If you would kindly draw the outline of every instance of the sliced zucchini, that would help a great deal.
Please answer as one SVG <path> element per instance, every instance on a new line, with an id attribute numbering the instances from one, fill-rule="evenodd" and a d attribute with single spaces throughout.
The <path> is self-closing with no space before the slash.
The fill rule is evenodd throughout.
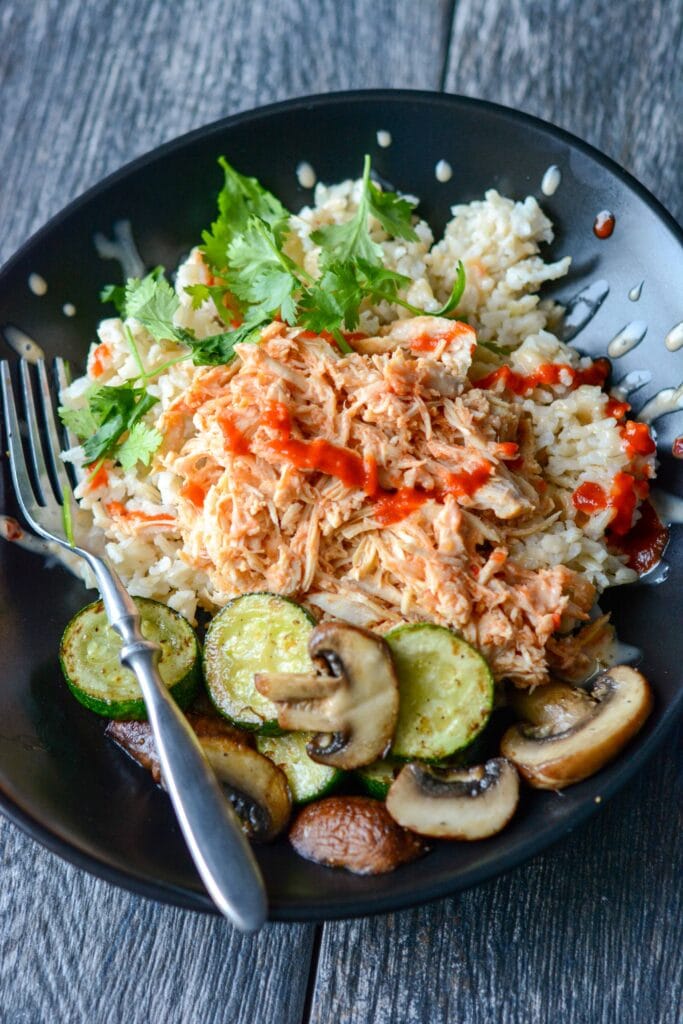
<path id="1" fill-rule="evenodd" d="M 391 758 L 376 761 L 370 765 L 357 769 L 355 773 L 361 785 L 369 795 L 378 799 L 384 800 L 395 777 L 404 763 Z"/>
<path id="2" fill-rule="evenodd" d="M 143 720 L 147 717 L 144 701 L 134 673 L 120 664 L 119 655 L 122 645 L 121 639 L 108 623 L 102 600 L 85 607 L 72 618 L 62 636 L 59 654 L 61 667 L 68 686 L 76 699 L 92 711 L 109 718 Z M 163 680 L 180 707 L 186 707 L 196 694 L 200 682 L 199 645 L 193 628 L 179 613 L 159 602 L 143 598 L 134 598 L 141 616 L 141 631 L 146 638 L 160 645 L 159 669 Z"/>
<path id="3" fill-rule="evenodd" d="M 254 674 L 259 671 L 294 673 L 315 671 L 308 652 L 308 640 L 315 621 L 305 609 L 290 599 L 270 593 L 252 593 L 234 599 L 212 619 L 206 634 L 203 656 L 204 674 L 209 695 L 217 711 L 238 727 L 268 735 L 279 735 L 282 731 L 277 724 L 277 706 L 257 691 L 254 685 Z"/>
<path id="4" fill-rule="evenodd" d="M 267 757 L 285 773 L 295 803 L 304 804 L 327 795 L 341 780 L 344 774 L 341 770 L 315 762 L 307 754 L 306 745 L 312 737 L 312 733 L 293 732 L 280 736 L 258 736 L 257 741 L 257 750 Z"/>
<path id="5" fill-rule="evenodd" d="M 449 629 L 431 623 L 417 623 L 398 627 L 387 634 L 385 638 L 391 649 L 399 681 L 400 697 L 399 716 L 391 751 L 394 756 L 403 760 L 442 761 L 468 746 L 487 724 L 493 707 L 494 693 L 493 677 L 485 660 L 475 649 Z"/>

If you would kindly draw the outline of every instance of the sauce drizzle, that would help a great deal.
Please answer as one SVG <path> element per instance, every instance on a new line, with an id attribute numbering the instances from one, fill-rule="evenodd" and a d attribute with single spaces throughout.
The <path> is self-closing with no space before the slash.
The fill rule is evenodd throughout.
<path id="1" fill-rule="evenodd" d="M 483 390 L 488 390 L 501 383 L 504 388 L 518 395 L 526 395 L 539 386 L 561 385 L 573 389 L 585 384 L 602 386 L 607 378 L 610 368 L 608 359 L 597 359 L 586 369 L 575 369 L 568 364 L 558 363 L 543 364 L 530 374 L 520 374 L 505 365 L 475 382 L 474 386 Z"/>
<path id="2" fill-rule="evenodd" d="M 613 213 L 608 210 L 602 210 L 596 215 L 593 226 L 593 231 L 597 238 L 604 240 L 609 238 L 613 234 L 616 219 Z"/>

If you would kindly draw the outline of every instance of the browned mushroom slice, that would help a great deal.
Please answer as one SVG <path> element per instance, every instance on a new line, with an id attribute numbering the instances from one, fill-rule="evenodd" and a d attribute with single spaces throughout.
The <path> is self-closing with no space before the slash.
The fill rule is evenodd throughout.
<path id="1" fill-rule="evenodd" d="M 627 666 L 616 666 L 600 676 L 586 689 L 555 683 L 539 688 L 532 694 L 515 693 L 512 705 L 525 720 L 509 729 L 503 737 L 501 752 L 513 762 L 526 780 L 535 788 L 559 790 L 589 777 L 614 758 L 643 725 L 653 706 L 653 695 L 648 682 L 641 673 Z"/>
<path id="2" fill-rule="evenodd" d="M 224 784 L 246 832 L 252 838 L 265 842 L 275 837 L 287 826 L 291 812 L 291 797 L 284 772 L 254 748 L 254 740 L 218 719 L 207 716 L 189 714 L 188 718 L 219 781 Z M 106 733 L 144 767 L 150 771 L 155 782 L 161 782 L 160 764 L 151 728 L 148 722 L 111 721 Z"/>
<path id="3" fill-rule="evenodd" d="M 418 763 L 407 764 L 401 771 L 389 789 L 386 802 L 387 810 L 398 823 L 419 834 L 439 838 L 465 840 L 483 839 L 500 831 L 512 817 L 517 806 L 519 793 L 519 780 L 515 768 L 503 758 L 496 758 L 469 769 L 434 768 Z"/>
<path id="4" fill-rule="evenodd" d="M 295 849 L 302 857 L 333 867 L 341 867 L 358 874 L 375 874 L 386 873 L 422 855 L 427 849 L 423 840 L 398 825 L 388 813 L 382 802 L 361 796 L 330 797 L 309 805 L 300 812 L 290 831 L 290 840 Z"/>
<path id="5" fill-rule="evenodd" d="M 327 674 L 256 673 L 254 680 L 257 690 L 278 705 L 278 724 L 285 729 L 317 732 L 306 748 L 309 756 L 320 763 L 348 770 L 372 763 L 384 754 L 390 745 L 397 719 L 399 698 L 398 683 L 389 648 L 382 638 L 358 627 L 343 623 L 327 622 L 312 630 L 309 645 L 310 657 L 324 666 Z"/>

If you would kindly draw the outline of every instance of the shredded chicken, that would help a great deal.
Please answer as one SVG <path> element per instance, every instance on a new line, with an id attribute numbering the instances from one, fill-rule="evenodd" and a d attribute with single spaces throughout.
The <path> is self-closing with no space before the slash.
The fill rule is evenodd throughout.
<path id="1" fill-rule="evenodd" d="M 241 345 L 235 364 L 198 371 L 189 390 L 166 411 L 159 424 L 165 438 L 156 466 L 172 472 L 178 480 L 177 525 L 187 563 L 208 573 L 214 587 L 225 596 L 264 589 L 296 597 L 325 612 L 382 631 L 399 622 L 425 619 L 453 627 L 485 654 L 497 679 L 507 678 L 524 687 L 547 681 L 547 646 L 558 626 L 585 620 L 596 595 L 592 585 L 564 566 L 532 572 L 508 558 L 508 538 L 539 531 L 556 510 L 541 486 L 532 433 L 523 406 L 472 386 L 466 377 L 474 347 L 474 333 L 458 322 L 421 317 L 392 324 L 380 338 L 362 340 L 356 353 L 343 357 L 332 343 L 278 323 L 269 326 L 260 345 Z M 330 458 L 349 459 L 366 474 L 354 482 L 314 462 L 324 441 Z M 405 496 L 413 502 L 399 515 L 386 515 L 386 508 Z"/>

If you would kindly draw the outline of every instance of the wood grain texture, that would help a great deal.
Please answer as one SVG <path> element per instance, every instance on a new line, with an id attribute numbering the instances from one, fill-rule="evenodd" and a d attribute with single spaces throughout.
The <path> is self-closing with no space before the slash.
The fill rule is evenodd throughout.
<path id="1" fill-rule="evenodd" d="M 0 6 L 0 85 L 4 112 L 0 122 L 0 163 L 4 172 L 0 195 L 0 263 L 4 261 L 28 235 L 82 191 L 129 160 L 178 135 L 232 113 L 292 96 L 345 89 L 377 87 L 438 88 L 446 51 L 450 5 L 446 0 L 432 0 L 416 6 L 412 0 L 318 0 L 313 4 L 299 0 L 172 0 L 103 0 L 87 5 L 74 0 L 42 0 L 38 3 L 5 0 Z"/>
<path id="2" fill-rule="evenodd" d="M 683 215 L 683 134 L 680 128 L 680 111 L 683 106 L 683 6 L 679 0 L 619 0 L 591 0 L 577 4 L 576 0 L 480 0 L 456 4 L 445 85 L 446 90 L 499 102 L 536 115 L 561 126 L 601 149 L 633 174 L 662 201 L 679 220 Z"/>
<path id="3" fill-rule="evenodd" d="M 446 68 L 450 0 L 177 0 L 5 1 L 0 6 L 0 158 L 2 167 L 0 261 L 69 200 L 124 162 L 174 136 L 238 110 L 299 94 L 376 86 L 448 89 L 519 106 L 580 134 L 619 160 L 680 215 L 680 154 L 674 97 L 680 89 L 681 7 L 675 0 L 652 0 L 645 15 L 636 1 L 576 0 L 461 0 L 456 4 Z M 453 900 L 404 914 L 325 926 L 310 1015 L 315 1024 L 359 1022 L 493 1024 L 608 1024 L 679 1024 L 681 1017 L 681 812 L 673 741 L 636 784 L 585 829 L 507 877 Z M 111 887 L 57 860 L 4 821 L 0 821 L 0 1020 L 9 1024 L 212 1022 L 286 1024 L 302 1020 L 313 928 L 278 925 L 245 940 L 223 922 L 151 903 Z"/>
<path id="4" fill-rule="evenodd" d="M 244 1022 L 257 1021 L 299 1024 L 306 987 L 313 929 L 304 925 L 268 925 L 255 937 L 242 937 L 223 919 L 158 905 L 97 880 L 50 855 L 5 822 L 0 833 L 0 1016 L 4 1024 L 40 1024 L 51 1021 L 67 1024 L 119 1024 L 123 1021 L 156 1024 Z"/>
<path id="5" fill-rule="evenodd" d="M 683 1016 L 680 879 L 683 856 L 681 841 L 681 776 L 680 735 L 627 793 L 623 793 L 585 829 L 513 874 L 454 900 L 382 919 L 325 926 L 310 1021 L 349 1024 L 388 1021 L 475 1024 L 612 1024 L 679 1023 Z M 601 148 L 639 178 L 679 218 L 683 210 L 680 124 L 682 7 L 673 0 L 649 3 L 647 15 L 635 1 L 614 5 L 598 0 L 578 5 L 570 0 L 484 0 L 456 5 L 445 83 L 446 90 L 504 103 L 556 123 Z"/>
<path id="6" fill-rule="evenodd" d="M 239 110 L 300 94 L 386 85 L 436 89 L 445 59 L 450 3 L 432 0 L 416 13 L 412 0 L 322 0 L 314 6 L 294 0 L 201 0 L 102 0 L 88 5 L 75 0 L 40 0 L 39 4 L 8 0 L 0 4 L 0 162 L 4 170 L 0 198 L 0 262 L 4 261 L 33 231 L 82 191 L 127 161 L 169 139 Z M 96 1024 L 230 1021 L 287 1024 L 301 1020 L 314 928 L 305 926 L 269 927 L 256 938 L 241 938 L 224 922 L 149 903 L 92 878 L 56 860 L 4 820 L 0 822 L 0 1020 L 17 1024 L 40 1024 L 44 1021 Z"/>
<path id="7" fill-rule="evenodd" d="M 394 1024 L 397 1020 L 404 1024 L 579 1024 L 680 1024 L 683 1005 L 683 947 L 680 941 L 683 901 L 680 883 L 683 855 L 682 764 L 680 754 L 682 729 L 663 753 L 626 792 L 622 793 L 585 827 L 548 852 L 506 876 L 452 900 L 394 915 L 326 926 L 320 952 L 316 992 L 310 1019 L 313 1024 Z"/>

